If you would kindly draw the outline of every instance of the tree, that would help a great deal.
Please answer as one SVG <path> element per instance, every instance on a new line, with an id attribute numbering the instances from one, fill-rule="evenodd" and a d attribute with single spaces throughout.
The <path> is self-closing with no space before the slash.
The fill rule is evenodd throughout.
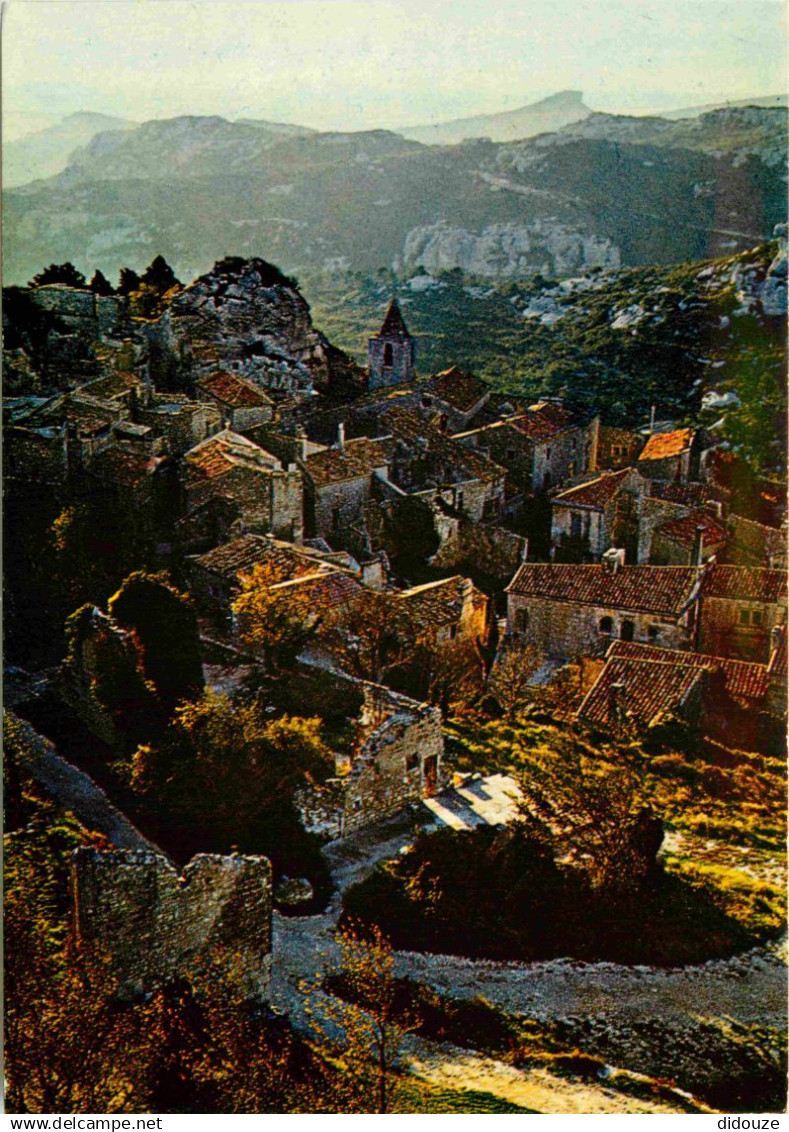
<path id="1" fill-rule="evenodd" d="M 124 267 L 120 271 L 118 284 L 116 290 L 119 295 L 128 296 L 139 288 L 140 284 L 140 277 L 136 272 L 129 268 Z"/>
<path id="2" fill-rule="evenodd" d="M 329 647 L 342 668 L 356 677 L 378 683 L 382 682 L 388 669 L 405 661 L 413 646 L 414 636 L 410 621 L 399 601 L 389 595 L 365 590 L 347 606 L 340 608 L 327 618 L 321 630 L 321 638 Z"/>
<path id="3" fill-rule="evenodd" d="M 90 281 L 89 286 L 90 290 L 97 294 L 104 296 L 109 296 L 114 294 L 114 290 L 109 282 L 100 270 L 96 270 Z"/>
<path id="4" fill-rule="evenodd" d="M 526 645 L 511 639 L 503 648 L 488 679 L 488 688 L 498 702 L 508 722 L 513 722 L 517 719 L 522 707 L 532 699 L 530 681 L 543 662 L 540 652 L 533 645 Z"/>
<path id="5" fill-rule="evenodd" d="M 617 764 L 604 762 L 599 751 L 587 746 L 575 737 L 560 737 L 551 750 L 539 749 L 523 761 L 519 777 L 523 798 L 520 808 L 522 818 L 535 835 L 550 840 L 556 857 L 567 856 L 585 871 L 592 888 L 613 896 L 627 895 L 639 890 L 656 869 L 656 858 L 662 842 L 662 824 L 644 803 L 640 785 L 640 771 L 633 756 L 624 748 L 619 749 Z"/>
<path id="6" fill-rule="evenodd" d="M 28 285 L 34 287 L 55 284 L 63 284 L 75 288 L 86 288 L 86 277 L 76 269 L 72 263 L 67 262 L 63 264 L 51 264 L 32 279 Z"/>
<path id="7" fill-rule="evenodd" d="M 180 288 L 182 285 L 175 275 L 174 271 L 161 255 L 157 255 L 140 278 L 140 282 L 153 288 L 162 295 L 174 287 Z"/>
<path id="8" fill-rule="evenodd" d="M 283 592 L 276 587 L 282 580 L 271 563 L 255 565 L 250 574 L 239 576 L 241 591 L 231 608 L 237 620 L 239 637 L 248 647 L 261 652 L 267 669 L 274 674 L 293 667 L 299 654 L 316 633 L 321 622 L 321 615 L 315 612 L 308 593 L 300 591 L 299 587 L 293 587 Z"/>
<path id="9" fill-rule="evenodd" d="M 166 573 L 149 574 L 137 570 L 128 576 L 108 602 L 108 614 L 123 628 L 132 631 L 140 651 L 140 666 L 146 679 L 152 683 L 166 708 L 172 710 L 180 700 L 188 699 L 203 689 L 204 683 L 200 653 L 198 623 L 190 598 L 175 587 Z"/>
<path id="10" fill-rule="evenodd" d="M 416 1027 L 417 1019 L 409 1012 L 398 1008 L 393 948 L 376 924 L 366 928 L 363 935 L 354 925 L 347 925 L 335 934 L 340 956 L 334 970 L 324 982 L 324 987 L 337 992 L 327 995 L 318 984 L 308 987 L 306 1011 L 319 1035 L 325 1040 L 340 1047 L 340 1064 L 353 1088 L 355 1103 L 350 1111 L 370 1111 L 369 1102 L 374 1097 L 374 1111 L 380 1114 L 392 1112 L 396 1095 L 392 1079 L 403 1037 Z"/>

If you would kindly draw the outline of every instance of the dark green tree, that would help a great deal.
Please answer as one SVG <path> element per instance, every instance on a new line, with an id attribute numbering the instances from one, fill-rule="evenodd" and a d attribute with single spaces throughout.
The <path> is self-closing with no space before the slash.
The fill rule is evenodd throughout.
<path id="1" fill-rule="evenodd" d="M 35 287 L 54 284 L 63 284 L 76 288 L 86 288 L 86 277 L 75 268 L 71 261 L 61 264 L 51 264 L 40 273 L 33 277 L 29 284 L 30 287 Z"/>
<path id="2" fill-rule="evenodd" d="M 138 289 L 140 285 L 140 277 L 134 270 L 125 267 L 120 270 L 119 281 L 116 289 L 118 294 L 127 296 Z"/>
<path id="3" fill-rule="evenodd" d="M 90 290 L 99 295 L 108 296 L 114 294 L 114 290 L 109 282 L 100 270 L 96 270 L 89 283 Z"/>

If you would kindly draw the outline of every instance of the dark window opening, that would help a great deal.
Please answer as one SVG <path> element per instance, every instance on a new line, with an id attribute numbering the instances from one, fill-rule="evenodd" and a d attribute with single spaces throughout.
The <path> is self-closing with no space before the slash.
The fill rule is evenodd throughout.
<path id="1" fill-rule="evenodd" d="M 407 771 L 413 771 L 419 768 L 419 756 L 416 754 L 412 754 L 407 756 L 406 761 L 406 767 Z"/>
<path id="2" fill-rule="evenodd" d="M 613 619 L 609 616 L 604 616 L 599 623 L 599 632 L 611 635 L 613 628 Z"/>
<path id="3" fill-rule="evenodd" d="M 653 624 L 648 627 L 647 636 L 650 641 L 654 641 L 658 639 L 659 635 L 659 628 Z"/>
<path id="4" fill-rule="evenodd" d="M 528 628 L 529 622 L 529 611 L 526 609 L 518 609 L 516 616 L 516 626 L 518 631 L 523 632 Z"/>
<path id="5" fill-rule="evenodd" d="M 633 621 L 629 620 L 625 620 L 621 623 L 620 636 L 623 641 L 633 641 L 635 626 Z"/>
<path id="6" fill-rule="evenodd" d="M 390 343 L 386 343 L 384 347 L 383 363 L 384 367 L 392 367 L 393 363 L 393 348 Z"/>

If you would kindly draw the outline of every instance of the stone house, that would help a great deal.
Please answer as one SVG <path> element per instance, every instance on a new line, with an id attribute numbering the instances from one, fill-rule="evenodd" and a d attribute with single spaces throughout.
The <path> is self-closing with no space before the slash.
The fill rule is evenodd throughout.
<path id="1" fill-rule="evenodd" d="M 387 477 L 389 468 L 389 456 L 380 442 L 363 437 L 346 441 L 341 425 L 337 446 L 308 454 L 300 463 L 304 475 L 308 532 L 333 542 L 338 539 L 346 542 L 351 528 L 361 524 L 365 505 L 373 498 L 374 484 L 377 476 Z"/>
<path id="2" fill-rule="evenodd" d="M 701 579 L 696 568 L 621 565 L 621 552 L 612 551 L 601 565 L 523 563 L 508 587 L 507 631 L 547 656 L 565 659 L 580 655 L 600 655 L 615 638 L 647 642 L 677 649 L 687 649 L 693 645 Z"/>
<path id="3" fill-rule="evenodd" d="M 454 366 L 433 376 L 421 388 L 420 407 L 423 411 L 439 418 L 439 427 L 450 433 L 462 432 L 469 428 L 473 420 L 490 401 L 491 393 L 490 387 L 484 381 Z"/>
<path id="4" fill-rule="evenodd" d="M 204 440 L 222 431 L 222 414 L 214 405 L 195 401 L 181 394 L 169 393 L 157 393 L 149 390 L 148 398 L 140 401 L 135 411 L 135 423 L 149 426 L 156 435 L 164 437 L 168 452 L 173 455 L 182 455 Z"/>
<path id="5" fill-rule="evenodd" d="M 558 561 L 598 561 L 609 547 L 625 545 L 637 521 L 639 497 L 649 493 L 649 483 L 632 467 L 616 472 L 607 472 L 589 481 L 568 489 L 552 498 L 551 541 Z"/>
<path id="6" fill-rule="evenodd" d="M 414 339 L 410 336 L 395 298 L 392 298 L 379 332 L 368 340 L 368 388 L 372 390 L 413 381 L 416 356 L 416 344 Z"/>
<path id="7" fill-rule="evenodd" d="M 785 626 L 787 614 L 787 577 L 784 570 L 717 564 L 709 566 L 704 576 L 701 595 L 699 629 L 699 651 L 725 657 L 738 657 L 745 660 L 766 663 L 769 657 L 772 630 Z"/>
<path id="8" fill-rule="evenodd" d="M 626 429 L 600 425 L 598 435 L 597 468 L 615 471 L 633 467 L 644 447 L 645 440 L 638 432 Z"/>
<path id="9" fill-rule="evenodd" d="M 437 641 L 442 643 L 457 642 L 479 643 L 483 647 L 488 643 L 493 627 L 493 614 L 490 599 L 467 578 L 457 575 L 452 577 L 410 588 L 397 594 L 413 624 L 420 629 L 430 629 L 435 632 Z"/>
<path id="10" fill-rule="evenodd" d="M 184 502 L 183 507 L 187 520 L 200 515 L 207 506 L 221 500 L 228 508 L 228 517 L 232 514 L 232 525 L 254 533 L 269 534 L 291 541 L 300 542 L 303 532 L 303 483 L 301 471 L 293 464 L 285 470 L 278 459 L 245 438 L 229 430 L 223 430 L 189 450 L 181 463 L 181 482 Z M 203 533 L 201 524 L 182 523 L 179 532 L 183 543 L 199 542 Z M 225 538 L 231 532 L 229 526 L 222 533 Z"/>
<path id="11" fill-rule="evenodd" d="M 550 402 L 538 402 L 526 411 L 456 435 L 454 439 L 467 447 L 476 449 L 507 469 L 519 490 L 532 494 L 548 490 L 597 468 L 597 441 L 599 418 L 577 419 L 561 405 Z"/>
<path id="12" fill-rule="evenodd" d="M 688 427 L 668 432 L 655 432 L 650 435 L 638 459 L 637 466 L 640 473 L 648 479 L 686 481 L 691 475 L 692 452 L 694 441 L 694 431 Z"/>
<path id="13" fill-rule="evenodd" d="M 215 406 L 221 412 L 223 427 L 237 432 L 241 432 L 272 421 L 274 404 L 271 398 L 259 387 L 237 374 L 216 369 L 204 377 L 195 380 L 195 387 L 201 401 Z"/>
<path id="14" fill-rule="evenodd" d="M 483 454 L 466 447 L 423 419 L 415 410 L 393 407 L 381 415 L 381 426 L 394 442 L 387 447 L 390 454 L 387 482 L 394 494 L 414 495 L 428 503 L 440 499 L 455 510 L 476 522 L 494 519 L 504 511 L 506 470 Z"/>
<path id="15" fill-rule="evenodd" d="M 727 521 L 730 533 L 730 540 L 725 557 L 726 562 L 736 565 L 760 566 L 772 569 L 787 569 L 787 549 L 786 530 L 775 528 L 732 513 Z"/>
<path id="16" fill-rule="evenodd" d="M 180 873 L 166 857 L 147 852 L 124 850 L 104 851 L 84 847 L 76 850 L 72 859 L 71 884 L 77 942 L 89 954 L 94 950 L 109 958 L 122 997 L 134 997 L 148 993 L 172 981 L 199 973 L 216 976 L 218 970 L 241 998 L 260 1004 L 269 998 L 272 942 L 272 870 L 268 859 L 258 856 L 199 854 Z"/>
<path id="17" fill-rule="evenodd" d="M 297 805 L 306 829 L 328 839 L 348 836 L 436 793 L 444 784 L 443 759 L 444 745 L 440 709 L 377 685 L 334 672 L 331 676 L 348 714 L 355 712 L 353 734 L 349 749 L 339 749 L 336 755 L 336 775 L 322 786 L 305 789 L 297 796 Z"/>
<path id="18" fill-rule="evenodd" d="M 721 521 L 705 510 L 695 510 L 681 517 L 671 519 L 652 529 L 649 562 L 655 565 L 698 565 L 711 559 L 719 557 L 726 547 L 729 536 L 727 528 Z"/>

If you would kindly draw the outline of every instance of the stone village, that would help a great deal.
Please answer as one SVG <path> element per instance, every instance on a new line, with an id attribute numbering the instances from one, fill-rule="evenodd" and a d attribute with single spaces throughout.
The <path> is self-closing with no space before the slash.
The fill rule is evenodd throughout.
<path id="1" fill-rule="evenodd" d="M 263 260 L 228 259 L 176 294 L 158 319 L 133 318 L 124 297 L 53 284 L 25 289 L 18 295 L 20 332 L 7 351 L 4 460 L 7 492 L 31 491 L 125 515 L 125 532 L 142 560 L 170 573 L 196 612 L 204 685 L 233 698 L 254 678 L 263 711 L 330 718 L 333 770 L 321 781 L 304 779 L 294 798 L 302 828 L 328 842 L 357 833 L 457 786 L 443 728 L 442 701 L 447 681 L 469 674 L 482 688 L 510 654 L 537 657 L 530 683 L 547 687 L 582 657 L 593 672 L 571 715 L 614 734 L 633 734 L 673 717 L 757 752 L 776 740 L 785 720 L 787 586 L 786 529 L 782 501 L 765 489 L 748 510 L 733 487 L 732 456 L 704 429 L 673 421 L 635 421 L 614 430 L 560 397 L 529 401 L 503 395 L 457 366 L 431 376 L 418 372 L 419 350 L 396 297 L 369 341 L 368 366 L 363 369 L 315 330 L 300 292 Z M 247 854 L 198 854 L 181 871 L 149 841 L 119 836 L 103 821 L 111 848 L 82 848 L 73 859 L 73 890 L 78 937 L 110 949 L 122 985 L 147 990 L 196 962 L 209 966 L 231 944 L 244 996 L 265 1001 L 270 993 L 273 908 L 309 906 L 310 884 L 273 872 L 267 859 Z M 49 679 L 63 703 L 110 751 L 122 751 L 126 741 L 123 716 L 103 693 L 97 665 L 108 649 L 133 671 L 140 633 L 116 615 L 112 601 L 82 619 L 79 643 Z M 280 661 L 245 633 L 239 594 L 263 588 L 269 620 L 309 618 L 313 628 L 281 680 Z M 389 617 L 377 663 L 362 663 L 362 632 L 353 627 L 359 610 L 383 601 Z M 44 329 L 46 348 L 37 352 L 25 341 L 24 323 Z M 52 750 L 30 771 L 52 789 Z M 35 696 L 33 673 L 17 672 L 20 702 Z M 417 640 L 422 650 L 417 673 L 410 659 Z"/>

